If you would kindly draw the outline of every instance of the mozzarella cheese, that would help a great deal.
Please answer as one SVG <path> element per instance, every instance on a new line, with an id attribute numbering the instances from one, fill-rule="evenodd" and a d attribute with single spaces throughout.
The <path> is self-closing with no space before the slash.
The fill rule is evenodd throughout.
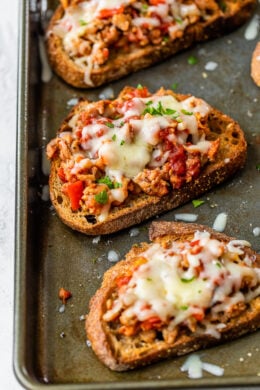
<path id="1" fill-rule="evenodd" d="M 94 66 L 93 60 L 95 55 L 95 41 L 91 53 L 83 58 L 79 53 L 79 39 L 92 24 L 99 19 L 102 10 L 108 10 L 119 9 L 123 7 L 131 6 L 137 10 L 139 14 L 132 17 L 132 26 L 137 27 L 141 27 L 147 25 L 154 27 L 160 27 L 161 24 L 168 25 L 168 32 L 170 37 L 174 39 L 176 33 L 180 30 L 184 30 L 189 23 L 189 18 L 200 16 L 200 11 L 196 5 L 187 5 L 180 3 L 176 0 L 166 0 L 164 4 L 158 4 L 154 6 L 149 4 L 143 4 L 138 1 L 130 0 L 91 0 L 87 1 L 83 1 L 75 5 L 66 8 L 62 19 L 57 22 L 51 31 L 62 39 L 65 51 L 73 58 L 76 64 L 85 70 L 85 80 L 86 84 L 92 85 L 91 76 L 91 72 Z M 143 14 L 145 9 L 146 15 Z"/>
<path id="2" fill-rule="evenodd" d="M 197 231 L 194 235 L 192 242 L 186 242 L 182 243 L 174 242 L 168 247 L 164 248 L 158 243 L 154 243 L 144 252 L 139 255 L 147 261 L 136 270 L 127 286 L 118 296 L 117 303 L 121 310 L 124 306 L 123 319 L 135 318 L 139 321 L 144 321 L 157 315 L 162 321 L 170 321 L 170 329 L 192 316 L 202 315 L 202 320 L 206 309 L 211 309 L 213 314 L 231 309 L 232 305 L 242 302 L 247 302 L 260 294 L 260 268 L 254 268 L 247 266 L 248 258 L 244 251 L 244 247 L 250 245 L 247 241 L 232 241 L 227 245 L 215 239 L 211 238 L 209 233 Z M 232 248 L 239 248 L 242 252 L 244 259 L 237 263 L 233 259 L 238 250 L 232 252 Z M 242 282 L 245 277 L 249 282 L 248 292 L 244 294 L 241 291 Z M 213 326 L 214 330 L 208 323 L 208 331 L 218 338 L 218 328 Z M 108 319 L 110 315 L 109 310 L 104 317 Z M 185 267 L 181 264 L 185 261 Z"/>
<path id="3" fill-rule="evenodd" d="M 207 153 L 211 143 L 199 138 L 197 120 L 194 114 L 199 112 L 202 117 L 209 112 L 210 108 L 207 103 L 199 99 L 193 98 L 193 104 L 189 105 L 186 101 L 191 99 L 189 98 L 180 103 L 172 95 L 159 96 L 155 95 L 148 98 L 132 98 L 131 105 L 129 109 L 129 101 L 125 102 L 119 111 L 123 116 L 119 119 L 114 120 L 106 123 L 99 123 L 99 118 L 93 120 L 91 124 L 85 126 L 82 131 L 81 147 L 85 150 L 87 158 L 94 159 L 101 158 L 107 167 L 108 175 L 110 170 L 115 171 L 122 177 L 133 178 L 149 164 L 152 166 L 160 166 L 164 164 L 166 156 L 163 156 L 161 145 L 160 131 L 172 125 L 172 114 L 166 115 L 142 115 L 149 102 L 149 108 L 157 109 L 158 103 L 165 112 L 169 109 L 175 112 L 179 119 L 182 126 L 175 136 L 172 134 L 168 137 L 175 137 L 175 142 L 183 144 L 191 133 L 193 141 L 198 143 L 194 147 L 203 153 Z M 77 130 L 75 118 L 72 118 L 69 124 L 75 131 Z M 188 114 L 185 115 L 186 107 L 190 108 Z M 138 116 L 140 119 L 130 118 Z M 160 155 L 163 159 L 159 159 Z"/>

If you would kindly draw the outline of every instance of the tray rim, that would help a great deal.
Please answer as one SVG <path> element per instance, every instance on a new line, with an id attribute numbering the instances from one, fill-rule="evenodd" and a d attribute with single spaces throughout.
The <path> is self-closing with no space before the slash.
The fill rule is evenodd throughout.
<path id="1" fill-rule="evenodd" d="M 245 376 L 241 377 L 215 378 L 203 378 L 192 383 L 192 385 L 187 387 L 187 382 L 180 379 L 176 380 L 162 380 L 158 381 L 148 380 L 140 382 L 124 382 L 68 383 L 49 384 L 39 382 L 36 377 L 31 376 L 26 366 L 26 327 L 25 322 L 21 320 L 27 314 L 26 300 L 21 298 L 26 296 L 26 277 L 27 233 L 24 222 L 27 218 L 28 209 L 27 205 L 28 195 L 28 190 L 27 185 L 28 181 L 27 162 L 28 138 L 29 110 L 28 106 L 29 88 L 29 58 L 30 48 L 29 44 L 30 10 L 30 1 L 23 0 L 19 2 L 19 8 L 18 12 L 19 18 L 18 60 L 17 107 L 16 140 L 16 164 L 15 199 L 15 236 L 14 255 L 15 263 L 14 286 L 13 342 L 13 367 L 14 373 L 19 383 L 26 389 L 39 390 L 47 388 L 51 390 L 67 389 L 71 390 L 82 389 L 90 390 L 127 389 L 155 389 L 159 388 L 166 389 L 174 388 L 191 389 L 197 388 L 220 389 L 231 389 L 240 388 L 253 389 L 260 388 L 260 377 Z M 244 383 L 240 383 L 243 379 Z"/>

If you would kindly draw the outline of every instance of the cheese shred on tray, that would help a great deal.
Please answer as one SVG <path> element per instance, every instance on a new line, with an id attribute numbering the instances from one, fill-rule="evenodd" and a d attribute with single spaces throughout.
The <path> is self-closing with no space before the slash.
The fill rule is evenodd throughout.
<path id="1" fill-rule="evenodd" d="M 61 131 L 59 136 L 49 143 L 47 150 L 48 158 L 52 158 L 58 153 L 61 161 L 58 174 L 63 184 L 63 191 L 70 199 L 72 209 L 95 215 L 98 221 L 102 221 L 106 219 L 112 205 L 118 205 L 123 204 L 129 194 L 137 194 L 141 192 L 159 197 L 166 195 L 172 189 L 179 189 L 186 183 L 198 177 L 202 167 L 209 161 L 213 161 L 219 146 L 219 140 L 210 141 L 205 138 L 210 131 L 207 124 L 207 116 L 211 106 L 201 99 L 191 96 L 179 101 L 171 94 L 162 89 L 155 94 L 150 94 L 145 87 L 140 86 L 136 88 L 126 88 L 120 98 L 113 101 L 102 101 L 88 105 L 85 110 L 81 110 L 71 117 L 67 124 L 71 131 Z"/>

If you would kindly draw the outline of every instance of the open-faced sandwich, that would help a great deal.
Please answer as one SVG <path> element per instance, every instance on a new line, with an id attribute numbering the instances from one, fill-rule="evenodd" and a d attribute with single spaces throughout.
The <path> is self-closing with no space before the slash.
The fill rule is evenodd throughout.
<path id="1" fill-rule="evenodd" d="M 61 4 L 54 13 L 47 31 L 47 47 L 50 63 L 56 73 L 68 83 L 75 87 L 84 88 L 95 87 L 116 79 L 138 70 L 149 66 L 193 45 L 194 43 L 203 41 L 223 35 L 241 25 L 250 17 L 257 2 L 256 0 L 210 0 L 206 1 L 198 0 L 143 0 L 139 1 L 131 0 L 61 0 Z"/>
<path id="2" fill-rule="evenodd" d="M 232 238 L 201 225 L 165 222 L 154 222 L 151 227 L 150 234 L 151 243 L 143 243 L 133 247 L 123 260 L 112 267 L 105 273 L 101 287 L 91 300 L 89 313 L 86 320 L 87 336 L 97 357 L 112 370 L 123 371 L 143 366 L 162 359 L 181 355 L 237 338 L 260 327 L 260 255 L 253 251 L 247 241 Z"/>
<path id="3" fill-rule="evenodd" d="M 50 141 L 47 147 L 47 155 L 51 162 L 51 168 L 49 184 L 51 200 L 61 219 L 72 228 L 87 234 L 104 234 L 111 233 L 141 222 L 164 211 L 170 210 L 186 202 L 199 196 L 231 176 L 242 167 L 246 158 L 246 142 L 242 130 L 234 120 L 209 105 L 202 99 L 191 96 L 177 94 L 162 88 L 155 93 L 150 93 L 145 86 L 125 87 L 117 99 L 92 102 L 84 100 L 75 106 L 61 126 L 56 138 Z"/>

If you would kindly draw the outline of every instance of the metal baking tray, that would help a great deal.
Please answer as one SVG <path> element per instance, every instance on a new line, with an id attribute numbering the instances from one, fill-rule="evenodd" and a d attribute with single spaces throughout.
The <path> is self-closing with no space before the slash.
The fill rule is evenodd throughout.
<path id="1" fill-rule="evenodd" d="M 226 212 L 228 216 L 225 233 L 248 240 L 256 250 L 260 251 L 260 237 L 253 234 L 254 228 L 260 225 L 260 173 L 256 167 L 260 162 L 260 91 L 250 78 L 250 59 L 257 40 L 245 40 L 245 33 L 248 23 L 234 32 L 216 40 L 200 44 L 164 62 L 103 87 L 87 91 L 78 90 L 68 86 L 54 75 L 49 82 L 42 82 L 42 62 L 39 55 L 39 41 L 44 23 L 58 2 L 50 1 L 22 0 L 20 7 L 19 91 L 17 138 L 17 170 L 15 303 L 14 326 L 14 370 L 19 381 L 27 389 L 121 389 L 147 389 L 260 387 L 260 332 L 255 333 L 229 343 L 199 352 L 202 360 L 225 367 L 224 377 L 216 377 L 205 373 L 201 379 L 191 380 L 179 369 L 187 357 L 171 359 L 128 373 L 115 373 L 104 367 L 95 356 L 86 342 L 83 317 L 87 313 L 89 299 L 100 285 L 103 272 L 113 265 L 107 259 L 108 250 L 115 249 L 122 258 L 134 242 L 147 240 L 150 220 L 138 226 L 139 235 L 132 237 L 130 229 L 100 239 L 99 243 L 93 242 L 93 238 L 71 230 L 60 221 L 46 197 L 48 178 L 48 168 L 45 157 L 45 145 L 54 135 L 74 100 L 82 96 L 96 101 L 108 86 L 116 96 L 123 86 L 141 83 L 153 91 L 162 86 L 169 88 L 175 83 L 178 92 L 189 93 L 205 98 L 209 103 L 235 118 L 244 129 L 248 143 L 248 158 L 245 168 L 232 179 L 201 197 L 206 202 L 195 210 L 191 202 L 176 210 L 162 215 L 157 219 L 174 220 L 176 212 L 197 213 L 197 222 L 210 226 L 220 212 Z M 72 291 L 72 297 L 67 303 L 63 312 L 58 294 L 60 286 Z M 205 69 L 210 62 L 217 64 L 217 69 L 209 71 Z M 194 55 L 198 60 L 197 64 L 190 65 L 188 59 Z M 256 12 L 260 15 L 260 3 Z"/>

